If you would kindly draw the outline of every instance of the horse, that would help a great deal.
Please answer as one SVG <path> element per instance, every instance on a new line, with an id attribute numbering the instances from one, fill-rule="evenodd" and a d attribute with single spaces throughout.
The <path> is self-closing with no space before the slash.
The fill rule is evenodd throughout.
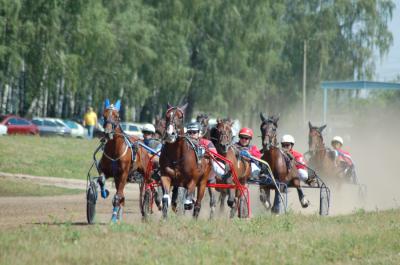
<path id="1" fill-rule="evenodd" d="M 180 107 L 174 107 L 169 105 L 165 115 L 166 119 L 166 130 L 164 134 L 164 145 L 161 151 L 159 163 L 160 163 L 161 182 L 163 189 L 162 207 L 163 217 L 167 219 L 168 208 L 171 203 L 169 194 L 171 186 L 177 189 L 177 195 L 173 194 L 172 201 L 178 199 L 177 209 L 178 215 L 183 212 L 182 204 L 186 194 L 186 190 L 188 195 L 187 200 L 191 200 L 190 196 L 193 194 L 197 185 L 197 196 L 194 207 L 193 216 L 197 219 L 201 208 L 201 202 L 203 198 L 209 175 L 211 171 L 211 160 L 205 156 L 200 159 L 197 153 L 195 145 L 189 138 L 185 136 L 183 123 L 184 121 L 184 114 L 187 104 Z"/>
<path id="2" fill-rule="evenodd" d="M 99 162 L 99 168 L 102 176 L 99 179 L 99 183 L 101 190 L 101 195 L 104 199 L 108 196 L 108 192 L 105 188 L 105 180 L 113 176 L 115 182 L 116 192 L 112 201 L 113 209 L 111 221 L 115 223 L 122 220 L 123 209 L 125 202 L 124 189 L 128 179 L 128 176 L 134 167 L 135 155 L 135 147 L 131 144 L 139 140 L 137 137 L 130 137 L 124 134 L 120 126 L 120 118 L 119 114 L 120 106 L 120 99 L 113 106 L 107 98 L 105 102 L 103 114 L 104 122 L 104 137 L 103 139 L 105 142 L 102 156 Z"/>
<path id="3" fill-rule="evenodd" d="M 196 120 L 196 122 L 200 123 L 202 129 L 201 130 L 201 137 L 205 138 L 206 139 L 210 139 L 209 121 L 209 117 L 208 114 L 203 114 L 205 113 L 197 115 Z"/>
<path id="4" fill-rule="evenodd" d="M 155 120 L 155 132 L 156 130 L 155 137 L 157 139 L 162 139 L 164 135 L 166 126 L 166 122 L 165 119 L 157 116 Z"/>
<path id="5" fill-rule="evenodd" d="M 211 138 L 217 150 L 217 152 L 231 162 L 233 166 L 233 168 L 229 170 L 234 170 L 236 174 L 241 185 L 246 185 L 247 181 L 251 174 L 251 165 L 249 160 L 244 159 L 244 157 L 240 157 L 240 148 L 236 145 L 232 143 L 233 136 L 232 133 L 232 128 L 233 122 L 229 119 L 217 119 L 217 125 L 210 131 Z M 241 200 L 241 195 L 240 191 L 236 189 L 228 189 L 228 195 L 229 195 L 227 203 L 230 208 L 231 208 L 230 217 L 233 218 L 240 204 L 245 203 L 247 208 L 247 204 Z M 221 193 L 220 197 L 221 209 L 224 202 L 226 195 L 226 190 L 219 190 Z M 232 172 L 229 177 L 225 180 L 216 180 L 220 183 L 224 183 L 233 184 Z M 240 212 L 240 217 L 247 217 L 247 211 L 242 211 L 242 208 Z"/>
<path id="6" fill-rule="evenodd" d="M 277 130 L 279 117 L 270 116 L 267 118 L 260 112 L 261 123 L 260 128 L 262 137 L 263 153 L 261 159 L 267 162 L 271 169 L 274 178 L 280 183 L 286 184 L 289 187 L 295 187 L 297 190 L 300 203 L 303 208 L 308 207 L 309 203 L 302 190 L 300 185 L 301 185 L 294 159 L 287 163 L 289 159 L 285 153 L 278 147 L 277 134 Z M 260 185 L 260 199 L 264 206 L 268 209 L 271 207 L 270 198 L 270 187 L 267 185 Z M 280 201 L 277 190 L 275 193 L 274 207 L 270 210 L 277 213 L 281 210 L 279 208 Z M 280 185 L 280 191 L 284 191 L 282 185 Z"/>
<path id="7" fill-rule="evenodd" d="M 336 156 L 334 151 L 326 147 L 322 136 L 322 132 L 326 127 L 327 125 L 319 126 L 313 126 L 309 121 L 309 132 L 308 137 L 309 149 L 305 156 L 308 157 L 308 163 L 310 167 L 321 175 L 324 180 L 331 184 L 335 185 L 340 186 L 343 178 L 344 177 L 340 170 L 336 165 L 335 158 Z M 315 174 L 314 172 L 311 173 Z"/>

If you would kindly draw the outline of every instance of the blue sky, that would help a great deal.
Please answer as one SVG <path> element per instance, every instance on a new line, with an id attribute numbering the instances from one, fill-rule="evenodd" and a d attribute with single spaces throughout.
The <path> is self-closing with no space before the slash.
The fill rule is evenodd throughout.
<path id="1" fill-rule="evenodd" d="M 393 44 L 390 48 L 389 53 L 381 59 L 376 55 L 376 70 L 375 81 L 393 81 L 397 75 L 400 75 L 400 0 L 394 0 L 396 7 L 394 11 L 392 20 L 389 24 L 389 29 L 393 35 Z"/>

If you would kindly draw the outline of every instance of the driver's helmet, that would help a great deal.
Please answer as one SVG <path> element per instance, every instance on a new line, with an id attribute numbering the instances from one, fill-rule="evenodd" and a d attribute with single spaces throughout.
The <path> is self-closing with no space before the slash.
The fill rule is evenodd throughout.
<path id="1" fill-rule="evenodd" d="M 155 129 L 154 125 L 153 125 L 149 123 L 147 124 L 145 124 L 142 128 L 142 132 L 144 133 L 148 132 L 146 133 L 153 133 L 153 134 L 155 133 Z"/>
<path id="2" fill-rule="evenodd" d="M 239 137 L 242 136 L 246 136 L 252 138 L 253 138 L 253 136 L 254 134 L 252 129 L 244 127 L 245 128 L 242 128 L 239 132 Z"/>
<path id="3" fill-rule="evenodd" d="M 338 136 L 334 136 L 331 142 L 334 143 L 334 142 L 338 142 L 342 145 L 343 145 L 343 141 L 342 137 Z"/>
<path id="4" fill-rule="evenodd" d="M 201 129 L 201 127 L 199 123 L 198 122 L 194 122 L 187 125 L 187 132 L 199 132 Z"/>
<path id="5" fill-rule="evenodd" d="M 281 139 L 281 143 L 290 143 L 294 145 L 295 141 L 294 137 L 292 135 L 286 134 L 287 135 L 283 135 Z"/>

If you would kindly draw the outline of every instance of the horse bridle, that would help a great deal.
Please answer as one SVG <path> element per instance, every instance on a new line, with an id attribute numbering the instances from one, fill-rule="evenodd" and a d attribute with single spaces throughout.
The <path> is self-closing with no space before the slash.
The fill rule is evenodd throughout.
<path id="1" fill-rule="evenodd" d="M 272 120 L 268 119 L 269 120 L 265 120 L 261 125 L 262 137 L 262 143 L 263 147 L 265 150 L 269 150 L 271 146 L 272 147 L 277 147 L 276 135 L 276 131 L 277 127 L 276 126 Z M 268 141 L 269 142 L 265 143 L 265 138 L 268 137 Z M 270 125 L 271 123 L 272 127 L 268 126 L 269 123 Z M 274 141 L 275 143 L 272 142 Z"/>
<path id="2" fill-rule="evenodd" d="M 113 114 L 113 113 L 116 109 L 112 107 L 106 109 L 109 110 L 109 113 L 106 119 L 104 119 L 104 121 L 103 126 L 105 135 L 108 136 L 109 139 L 113 139 L 113 135 L 115 134 L 115 130 L 119 125 L 120 119 L 118 111 L 115 113 L 117 113 L 115 118 Z M 107 131 L 107 127 L 106 129 L 107 124 L 111 124 L 111 131 Z"/>
<path id="3" fill-rule="evenodd" d="M 166 115 L 166 130 L 164 136 L 164 140 L 167 142 L 171 143 L 175 142 L 180 135 L 178 129 L 182 128 L 178 128 L 176 120 L 176 113 L 179 111 L 181 113 L 181 117 L 177 119 L 179 119 L 180 124 L 183 124 L 184 114 L 184 113 L 180 108 L 176 107 L 172 107 L 167 110 Z"/>

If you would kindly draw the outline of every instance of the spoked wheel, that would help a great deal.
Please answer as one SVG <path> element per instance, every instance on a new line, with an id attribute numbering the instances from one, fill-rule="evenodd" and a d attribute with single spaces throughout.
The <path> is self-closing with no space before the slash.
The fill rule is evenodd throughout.
<path id="1" fill-rule="evenodd" d="M 186 190 L 184 187 L 178 187 L 177 203 L 176 212 L 179 215 L 183 215 L 185 211 L 185 207 L 184 204 L 186 196 L 187 191 Z"/>
<path id="2" fill-rule="evenodd" d="M 87 201 L 87 220 L 89 224 L 93 224 L 94 222 L 96 210 L 97 192 L 97 187 L 96 183 L 92 180 L 91 180 L 88 187 L 87 192 L 87 197 L 86 195 Z"/>
<path id="3" fill-rule="evenodd" d="M 249 217 L 249 213 L 248 204 L 247 205 L 248 200 L 247 196 L 243 195 L 242 195 L 239 200 L 238 211 L 238 217 L 241 218 L 247 218 Z"/>
<path id="4" fill-rule="evenodd" d="M 146 189 L 143 198 L 143 217 L 146 221 L 147 220 L 149 219 L 151 212 L 151 207 L 152 195 L 152 191 L 150 189 Z"/>

